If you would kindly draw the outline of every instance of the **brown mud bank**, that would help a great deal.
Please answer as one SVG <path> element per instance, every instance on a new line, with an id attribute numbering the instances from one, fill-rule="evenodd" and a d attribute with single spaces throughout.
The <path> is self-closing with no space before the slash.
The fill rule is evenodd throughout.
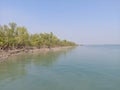
<path id="1" fill-rule="evenodd" d="M 10 56 L 15 56 L 20 54 L 29 53 L 45 53 L 49 51 L 58 51 L 62 49 L 65 49 L 73 47 L 71 46 L 67 46 L 65 47 L 61 47 L 47 48 L 39 48 L 41 49 L 36 48 L 24 49 L 20 49 L 10 50 L 4 51 L 6 50 L 1 50 L 0 53 L 0 62 L 2 62 L 7 58 L 12 57 Z"/>

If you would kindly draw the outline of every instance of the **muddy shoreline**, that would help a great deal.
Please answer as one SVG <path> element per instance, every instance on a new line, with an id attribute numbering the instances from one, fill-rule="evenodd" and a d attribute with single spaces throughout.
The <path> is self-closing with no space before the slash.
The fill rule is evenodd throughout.
<path id="1" fill-rule="evenodd" d="M 4 51 L 6 50 L 1 50 L 0 53 L 0 62 L 2 62 L 7 58 L 11 57 L 12 56 L 16 56 L 20 54 L 29 53 L 45 53 L 49 51 L 57 51 L 63 49 L 71 48 L 73 46 L 68 46 L 64 47 L 60 47 L 48 48 L 42 48 L 38 49 L 38 48 L 24 49 L 19 49 Z"/>

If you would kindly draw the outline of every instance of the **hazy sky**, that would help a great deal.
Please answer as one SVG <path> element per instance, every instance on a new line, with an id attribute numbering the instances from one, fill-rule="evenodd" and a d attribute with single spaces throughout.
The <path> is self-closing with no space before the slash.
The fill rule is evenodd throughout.
<path id="1" fill-rule="evenodd" d="M 19 25 L 23 25 L 27 28 L 30 33 L 31 33 L 52 32 L 60 38 L 62 39 L 66 39 L 77 42 L 77 43 L 90 44 L 120 44 L 120 0 L 0 0 L 0 25 L 7 24 L 10 22 L 15 22 Z"/>

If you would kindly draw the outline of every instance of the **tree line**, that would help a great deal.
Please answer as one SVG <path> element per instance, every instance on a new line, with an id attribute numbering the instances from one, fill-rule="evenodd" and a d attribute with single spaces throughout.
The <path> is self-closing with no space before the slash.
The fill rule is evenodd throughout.
<path id="1" fill-rule="evenodd" d="M 17 24 L 13 22 L 11 23 L 10 23 L 7 25 L 0 25 L 0 47 L 2 50 L 17 49 L 25 48 L 38 47 L 36 48 L 49 47 L 47 48 L 62 46 L 74 46 L 77 45 L 73 42 L 65 40 L 61 40 L 51 32 L 50 33 L 46 33 L 32 34 L 28 33 L 27 28 L 23 26 L 17 26 Z"/>

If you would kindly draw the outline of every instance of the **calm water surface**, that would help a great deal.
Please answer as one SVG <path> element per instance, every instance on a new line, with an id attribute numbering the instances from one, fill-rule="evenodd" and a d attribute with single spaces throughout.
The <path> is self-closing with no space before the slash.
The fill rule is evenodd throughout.
<path id="1" fill-rule="evenodd" d="M 109 45 L 111 46 L 83 46 L 64 50 L 53 52 L 51 51 L 47 53 L 39 54 L 28 54 L 12 57 L 5 61 L 0 64 L 0 90 L 120 90 L 120 46 L 115 46 Z"/>

